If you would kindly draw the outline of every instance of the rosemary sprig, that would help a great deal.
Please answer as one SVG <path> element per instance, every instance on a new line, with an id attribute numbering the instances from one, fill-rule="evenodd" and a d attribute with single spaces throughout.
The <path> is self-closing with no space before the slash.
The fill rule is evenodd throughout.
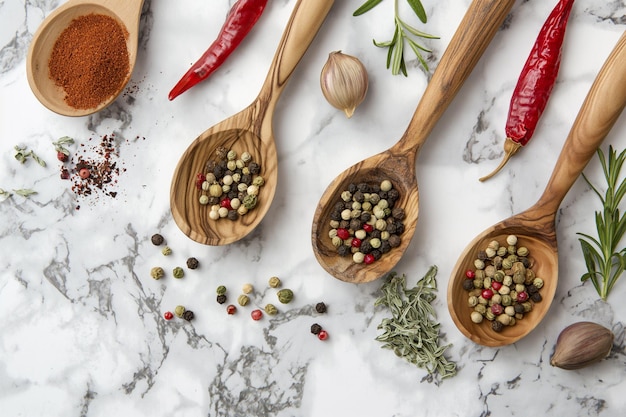
<path id="1" fill-rule="evenodd" d="M 587 177 L 583 174 L 584 179 L 601 200 L 604 210 L 595 212 L 595 220 L 597 232 L 597 238 L 583 233 L 576 233 L 583 237 L 579 239 L 587 269 L 586 273 L 582 275 L 581 281 L 591 281 L 602 300 L 606 300 L 614 285 L 626 268 L 626 248 L 617 249 L 626 230 L 626 215 L 620 215 L 619 205 L 626 192 L 626 179 L 620 179 L 620 173 L 626 158 L 626 148 L 618 155 L 610 145 L 606 159 L 601 149 L 597 150 L 607 185 L 604 195 L 591 183 Z"/>
<path id="2" fill-rule="evenodd" d="M 437 272 L 437 266 L 431 266 L 426 275 L 418 281 L 415 287 L 407 290 L 405 275 L 398 275 L 392 272 L 387 276 L 386 281 L 381 288 L 382 296 L 375 301 L 375 306 L 383 305 L 389 308 L 392 314 L 392 318 L 384 318 L 378 328 L 384 331 L 375 339 L 383 343 L 383 348 L 391 349 L 399 356 L 421 368 L 425 368 L 431 381 L 438 375 L 442 378 L 450 377 L 456 375 L 456 364 L 446 359 L 444 353 L 451 345 L 439 346 L 439 330 L 440 324 L 436 322 L 436 312 L 431 304 L 436 298 L 437 285 L 435 277 Z"/>
<path id="3" fill-rule="evenodd" d="M 382 42 L 373 41 L 375 46 L 388 49 L 386 66 L 391 69 L 393 75 L 397 75 L 401 72 L 407 77 L 407 72 L 405 60 L 405 43 L 412 49 L 422 67 L 427 71 L 429 71 L 428 65 L 421 52 L 431 53 L 432 51 L 416 41 L 414 37 L 426 39 L 438 39 L 439 37 L 423 32 L 408 24 L 399 16 L 398 4 L 398 0 L 394 0 L 394 17 L 395 29 L 392 39 L 388 41 Z M 409 4 L 421 22 L 426 24 L 427 20 L 427 14 L 420 0 L 406 0 Z M 382 0 L 368 0 L 353 13 L 353 16 L 358 16 L 367 12 L 382 2 Z"/>

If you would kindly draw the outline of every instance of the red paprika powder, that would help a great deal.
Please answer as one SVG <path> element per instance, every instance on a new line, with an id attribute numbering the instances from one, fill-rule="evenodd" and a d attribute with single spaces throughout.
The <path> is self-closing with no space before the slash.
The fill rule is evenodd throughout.
<path id="1" fill-rule="evenodd" d="M 66 29 L 62 31 L 54 45 L 48 65 L 50 78 L 54 80 L 57 85 L 63 88 L 66 94 L 65 100 L 68 105 L 77 109 L 87 109 L 94 108 L 120 91 L 130 76 L 130 63 L 126 40 L 129 34 L 113 17 L 99 14 L 90 14 L 75 18 Z"/>

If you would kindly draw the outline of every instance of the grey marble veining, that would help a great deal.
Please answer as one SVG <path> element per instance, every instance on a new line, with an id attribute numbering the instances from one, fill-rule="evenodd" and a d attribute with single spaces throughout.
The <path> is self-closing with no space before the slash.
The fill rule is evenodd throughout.
<path id="1" fill-rule="evenodd" d="M 598 200 L 582 180 L 576 182 L 558 210 L 559 286 L 548 316 L 534 332 L 514 345 L 495 349 L 473 344 L 456 329 L 447 311 L 446 286 L 456 259 L 470 239 L 489 225 L 527 208 L 539 198 L 576 114 L 599 68 L 625 29 L 625 1 L 576 0 L 570 19 L 558 81 L 531 143 L 514 157 L 500 174 L 483 184 L 477 179 L 492 170 L 501 159 L 504 125 L 510 97 L 527 54 L 555 1 L 519 1 L 419 154 L 417 172 L 420 194 L 420 217 L 414 239 L 396 269 L 413 284 L 433 265 L 438 265 L 438 296 L 433 304 L 441 324 L 443 342 L 452 344 L 448 357 L 457 363 L 458 375 L 441 381 L 397 357 L 375 341 L 378 325 L 390 312 L 374 305 L 382 282 L 354 285 L 341 282 L 326 274 L 313 257 L 310 242 L 311 219 L 320 195 L 334 177 L 353 163 L 392 146 L 401 137 L 429 80 L 413 58 L 407 62 L 409 77 L 393 76 L 385 67 L 385 51 L 371 45 L 392 35 L 392 1 L 386 1 L 362 18 L 351 17 L 360 1 L 338 1 L 277 103 L 274 126 L 279 159 L 279 184 L 272 207 L 261 225 L 242 241 L 223 247 L 207 247 L 189 240 L 176 227 L 169 209 L 170 178 L 181 154 L 199 133 L 250 103 L 258 93 L 295 0 L 272 1 L 246 41 L 210 79 L 171 102 L 166 99 L 170 89 L 213 39 L 233 1 L 144 1 L 137 64 L 128 88 L 110 107 L 90 117 L 68 118 L 51 113 L 34 98 L 25 76 L 27 47 L 42 19 L 63 2 L 0 0 L 0 189 L 29 188 L 38 192 L 27 198 L 14 195 L 0 202 L 0 416 L 109 416 L 479 416 L 526 415 L 621 416 L 626 408 L 625 282 L 618 281 L 607 302 L 600 301 L 591 284 L 579 282 L 585 268 L 576 232 L 593 233 Z M 319 73 L 329 53 L 336 49 L 359 57 L 368 69 L 370 84 L 367 98 L 350 120 L 326 103 L 319 87 Z M 587 319 L 611 328 L 616 338 L 609 359 L 580 371 L 563 371 L 548 364 L 557 336 L 567 324 Z M 62 180 L 52 142 L 65 135 L 75 138 L 72 153 L 94 158 L 102 136 L 114 136 L 114 158 L 120 170 L 113 183 L 86 196 L 76 193 L 72 181 Z M 470 1 L 423 1 L 430 18 L 425 30 L 441 38 L 427 41 L 429 65 L 435 68 Z M 245 282 L 255 285 L 250 304 L 231 317 L 215 299 L 217 285 L 227 285 L 228 303 L 234 303 Z M 296 295 L 293 303 L 281 305 L 266 280 L 277 275 Z M 622 116 L 602 146 L 626 147 L 626 117 Z M 23 166 L 14 159 L 14 146 L 21 144 L 47 160 L 44 168 L 29 160 Z M 193 255 L 201 265 L 176 281 L 170 271 Z M 280 314 L 253 322 L 249 311 L 275 302 Z M 162 319 L 179 304 L 195 312 L 194 321 Z M 173 252 L 167 257 L 149 241 L 153 233 L 162 233 Z M 601 165 L 594 158 L 584 172 L 592 179 L 602 181 Z M 322 325 L 331 336 L 322 343 L 309 332 L 313 322 Z M 168 276 L 158 282 L 149 277 L 153 266 L 163 266 Z M 320 315 L 313 307 L 319 300 L 328 304 L 328 312 Z"/>

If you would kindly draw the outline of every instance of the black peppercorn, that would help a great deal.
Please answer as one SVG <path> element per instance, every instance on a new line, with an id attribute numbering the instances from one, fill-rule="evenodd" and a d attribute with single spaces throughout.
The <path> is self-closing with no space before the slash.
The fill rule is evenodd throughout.
<path id="1" fill-rule="evenodd" d="M 348 186 L 348 191 L 353 194 L 355 194 L 358 190 L 356 184 L 352 183 L 351 182 Z"/>
<path id="2" fill-rule="evenodd" d="M 317 313 L 326 313 L 327 309 L 327 307 L 324 302 L 320 302 L 315 305 L 315 309 Z"/>
<path id="3" fill-rule="evenodd" d="M 492 329 L 496 332 L 500 332 L 502 331 L 504 326 L 501 322 L 497 321 L 494 320 L 492 323 Z"/>
<path id="4" fill-rule="evenodd" d="M 151 238 L 152 243 L 156 246 L 163 244 L 164 240 L 163 236 L 159 234 L 154 234 Z"/>
<path id="5" fill-rule="evenodd" d="M 338 255 L 344 257 L 342 256 L 347 256 L 351 254 L 351 250 L 350 246 L 344 245 L 342 245 L 337 248 Z"/>
<path id="6" fill-rule="evenodd" d="M 188 321 L 190 321 L 194 319 L 194 317 L 195 317 L 193 312 L 189 310 L 187 310 L 183 313 L 182 318 Z"/>
<path id="7" fill-rule="evenodd" d="M 463 281 L 463 289 L 467 291 L 470 291 L 474 289 L 474 285 L 473 280 L 467 279 Z"/>
<path id="8" fill-rule="evenodd" d="M 227 298 L 225 294 L 219 294 L 216 299 L 219 304 L 222 304 L 226 302 Z"/>
<path id="9" fill-rule="evenodd" d="M 382 252 L 378 249 L 374 249 L 376 250 L 372 250 L 371 255 L 373 255 L 375 260 L 380 260 L 381 256 L 382 258 Z"/>
<path id="10" fill-rule="evenodd" d="M 227 218 L 234 221 L 239 219 L 239 215 L 236 210 L 232 210 L 232 209 L 228 211 Z"/>
<path id="11" fill-rule="evenodd" d="M 533 294 L 538 292 L 539 290 L 535 285 L 531 284 L 526 287 L 527 292 L 532 295 Z"/>
<path id="12" fill-rule="evenodd" d="M 396 234 L 392 234 L 389 238 L 388 241 L 391 247 L 394 248 L 400 246 L 401 242 L 401 238 L 397 235 Z"/>
<path id="13" fill-rule="evenodd" d="M 530 299 L 534 302 L 538 302 L 542 301 L 542 297 L 540 293 L 538 292 L 536 292 L 530 295 Z"/>
<path id="14" fill-rule="evenodd" d="M 316 323 L 312 325 L 310 330 L 312 334 L 316 335 L 320 333 L 322 329 L 322 327 L 318 324 Z"/>
<path id="15" fill-rule="evenodd" d="M 392 217 L 398 220 L 402 220 L 404 219 L 406 214 L 405 213 L 404 209 L 400 207 L 398 207 L 392 209 Z"/>
<path id="16" fill-rule="evenodd" d="M 388 201 L 392 200 L 395 201 L 399 198 L 399 191 L 395 189 L 392 189 L 388 191 Z"/>
<path id="17" fill-rule="evenodd" d="M 363 192 L 359 191 L 356 191 L 353 195 L 353 200 L 359 203 L 363 203 L 365 201 L 365 197 Z"/>
<path id="18" fill-rule="evenodd" d="M 522 314 L 525 312 L 524 306 L 521 304 L 515 304 L 514 307 L 515 313 Z"/>
<path id="19" fill-rule="evenodd" d="M 380 249 L 383 254 L 387 253 L 391 250 L 391 246 L 387 240 L 383 240 L 385 241 L 382 241 Z"/>
<path id="20" fill-rule="evenodd" d="M 360 219 L 363 223 L 367 223 L 371 218 L 371 213 L 367 212 L 362 212 L 360 218 Z"/>
<path id="21" fill-rule="evenodd" d="M 477 255 L 477 257 L 479 260 L 483 260 L 483 261 L 487 259 L 488 258 L 487 254 L 485 250 L 480 250 Z"/>
<path id="22" fill-rule="evenodd" d="M 187 259 L 186 263 L 188 268 L 191 269 L 197 269 L 199 265 L 199 261 L 194 257 L 191 257 Z"/>
<path id="23" fill-rule="evenodd" d="M 254 162 L 250 162 L 250 163 L 248 166 L 249 170 L 251 174 L 256 175 L 260 173 L 260 166 L 258 163 Z"/>
<path id="24" fill-rule="evenodd" d="M 519 260 L 523 265 L 526 268 L 530 268 L 531 266 L 531 261 L 526 257 L 520 257 Z"/>
<path id="25" fill-rule="evenodd" d="M 368 193 L 370 192 L 370 188 L 368 184 L 364 183 L 360 183 L 357 185 L 357 189 L 362 192 L 364 193 Z"/>

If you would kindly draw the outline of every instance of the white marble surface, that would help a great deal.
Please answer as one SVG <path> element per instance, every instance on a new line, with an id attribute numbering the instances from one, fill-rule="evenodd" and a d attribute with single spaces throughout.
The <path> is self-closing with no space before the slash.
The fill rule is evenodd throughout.
<path id="1" fill-rule="evenodd" d="M 599 301 L 595 289 L 579 280 L 584 268 L 576 232 L 593 232 L 593 211 L 598 208 L 598 200 L 579 179 L 563 202 L 558 217 L 560 275 L 556 298 L 546 319 L 532 334 L 513 345 L 497 349 L 478 346 L 460 334 L 447 312 L 445 291 L 455 259 L 472 237 L 493 223 L 530 206 L 538 199 L 578 110 L 600 66 L 625 28 L 625 1 L 576 0 L 570 20 L 559 79 L 533 140 L 498 176 L 485 183 L 478 182 L 501 158 L 504 123 L 511 92 L 532 43 L 555 1 L 532 0 L 516 2 L 507 21 L 419 154 L 417 172 L 420 191 L 420 220 L 408 253 L 395 269 L 413 284 L 432 265 L 438 265 L 439 296 L 435 305 L 450 358 L 458 364 L 458 375 L 438 383 L 425 380 L 425 372 L 379 347 L 377 326 L 389 312 L 373 307 L 382 281 L 358 285 L 342 283 L 325 273 L 313 256 L 310 244 L 310 224 L 317 200 L 331 179 L 353 163 L 393 145 L 406 128 L 428 80 L 411 59 L 408 77 L 394 76 L 384 68 L 385 51 L 373 47 L 371 39 L 386 40 L 392 29 L 392 0 L 360 18 L 351 17 L 360 2 L 339 0 L 282 95 L 274 120 L 281 179 L 271 210 L 258 229 L 244 240 L 225 247 L 207 247 L 191 241 L 178 230 L 169 211 L 169 184 L 177 159 L 197 134 L 247 105 L 258 92 L 295 0 L 272 0 L 251 35 L 211 79 L 169 103 L 166 93 L 214 38 L 232 1 L 145 0 L 138 62 L 127 91 L 108 109 L 87 118 L 66 118 L 46 110 L 31 93 L 25 75 L 27 44 L 43 18 L 62 2 L 50 0 L 2 0 L 0 10 L 0 189 L 32 188 L 38 192 L 29 198 L 14 196 L 0 203 L 0 416 L 72 416 L 488 416 L 544 414 L 566 416 L 619 416 L 626 410 L 626 363 L 624 333 L 626 282 L 618 282 L 607 303 Z M 81 143 L 70 149 L 89 152 L 104 134 L 118 139 L 120 173 L 113 198 L 100 194 L 77 196 L 61 178 L 51 142 L 67 134 Z M 557 335 L 566 325 L 586 318 L 612 328 L 617 336 L 612 355 L 601 364 L 579 371 L 563 371 L 548 364 Z M 350 121 L 326 103 L 319 88 L 318 76 L 329 52 L 339 49 L 359 57 L 369 69 L 370 89 L 366 100 Z M 277 317 L 252 322 L 247 308 L 230 317 L 215 300 L 215 287 L 226 284 L 232 302 L 245 282 L 255 284 L 254 306 L 276 300 L 266 280 L 276 274 L 297 296 Z M 427 43 L 433 50 L 431 65 L 436 66 L 470 0 L 424 0 L 430 19 L 424 29 L 442 38 Z M 151 266 L 182 267 L 189 256 L 197 256 L 202 266 L 181 280 L 149 278 Z M 46 169 L 30 161 L 22 166 L 13 158 L 13 145 L 25 144 L 48 162 Z M 195 321 L 165 321 L 161 315 L 181 303 L 196 313 Z M 626 147 L 626 118 L 621 117 L 603 146 Z M 149 239 L 157 231 L 165 237 L 174 254 L 165 258 Z M 315 321 L 327 329 L 331 337 L 322 343 L 308 332 Z M 602 179 L 597 158 L 584 171 L 592 178 Z M 318 300 L 328 304 L 328 313 L 320 316 L 311 309 Z"/>

